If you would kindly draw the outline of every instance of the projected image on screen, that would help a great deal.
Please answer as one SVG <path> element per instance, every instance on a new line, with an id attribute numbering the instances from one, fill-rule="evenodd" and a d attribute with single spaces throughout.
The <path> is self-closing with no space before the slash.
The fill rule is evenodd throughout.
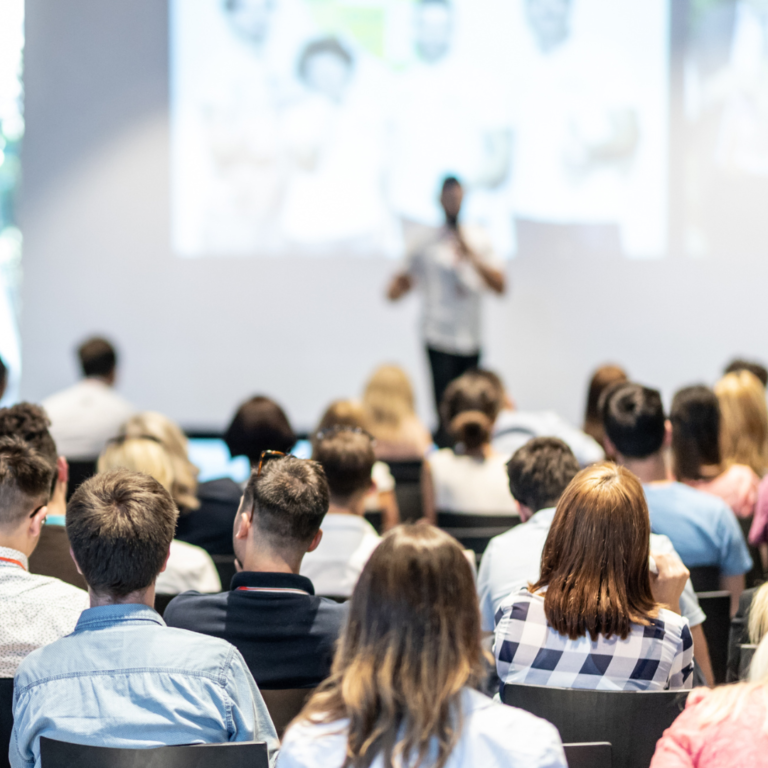
<path id="1" fill-rule="evenodd" d="M 436 196 L 443 176 L 457 175 L 466 187 L 464 220 L 484 225 L 502 255 L 551 250 L 560 242 L 637 257 L 659 257 L 666 249 L 667 99 L 667 0 L 395 0 L 172 0 L 172 234 L 174 251 L 183 256 L 326 254 L 399 257 L 411 238 L 442 222 Z"/>

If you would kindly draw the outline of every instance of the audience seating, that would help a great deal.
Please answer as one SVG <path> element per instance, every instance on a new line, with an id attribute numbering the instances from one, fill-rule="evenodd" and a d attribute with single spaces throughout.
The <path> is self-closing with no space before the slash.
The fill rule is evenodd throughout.
<path id="1" fill-rule="evenodd" d="M 154 606 L 156 611 L 162 616 L 163 616 L 166 609 L 171 600 L 178 595 L 173 594 L 169 594 L 155 593 L 155 602 Z"/>
<path id="2" fill-rule="evenodd" d="M 757 648 L 757 645 L 751 644 L 743 644 L 739 646 L 739 679 L 743 681 L 747 680 L 749 673 L 749 669 L 752 659 Z"/>
<path id="3" fill-rule="evenodd" d="M 262 742 L 249 742 L 200 745 L 167 746 L 147 749 L 113 748 L 74 744 L 40 737 L 41 768 L 126 768 L 269 768 L 266 744 Z"/>
<path id="4" fill-rule="evenodd" d="M 609 742 L 612 748 L 611 768 L 648 768 L 658 740 L 683 709 L 687 691 L 635 692 L 600 691 L 517 684 L 504 684 L 502 691 L 502 700 L 506 704 L 526 710 L 553 723 L 558 729 L 564 743 Z"/>
<path id="5" fill-rule="evenodd" d="M 521 522 L 519 516 L 507 516 L 477 515 L 453 512 L 437 511 L 437 525 L 458 540 L 464 548 L 472 550 L 479 556 L 485 551 L 491 538 L 504 533 Z"/>
<path id="6" fill-rule="evenodd" d="M 715 681 L 718 685 L 726 681 L 727 671 L 729 634 L 731 621 L 730 617 L 731 597 L 728 591 L 719 590 L 715 591 L 696 592 L 701 607 L 707 617 L 703 625 L 704 633 L 707 641 Z"/>
<path id="7" fill-rule="evenodd" d="M 563 744 L 567 762 L 569 768 L 611 768 L 612 764 L 612 748 L 610 743 L 606 742 L 592 742 L 588 743 L 581 743 Z"/>
<path id="8" fill-rule="evenodd" d="M 697 566 L 689 568 L 691 582 L 694 588 L 697 593 L 712 592 L 720 590 L 720 569 L 716 566 Z"/>
<path id="9" fill-rule="evenodd" d="M 80 485 L 86 480 L 96 474 L 97 468 L 97 458 L 90 460 L 68 460 L 69 472 L 69 479 L 67 491 L 67 502 Z"/>
<path id="10" fill-rule="evenodd" d="M 753 516 L 743 518 L 737 518 L 739 522 L 753 562 L 753 566 L 751 570 L 745 574 L 746 589 L 761 585 L 764 580 L 764 576 L 762 566 L 762 561 L 759 549 L 749 544 L 749 533 L 753 520 Z"/>
<path id="11" fill-rule="evenodd" d="M 395 461 L 387 462 L 395 482 L 395 494 L 398 505 L 401 522 L 415 522 L 423 517 L 421 482 L 422 460 L 414 461 Z"/>
<path id="12" fill-rule="evenodd" d="M 364 515 L 365 518 L 378 534 L 382 535 L 383 523 L 383 513 L 380 511 L 366 511 Z"/>
<path id="13" fill-rule="evenodd" d="M 14 683 L 13 678 L 0 678 L 0 768 L 5 768 L 9 765 L 8 754 L 13 724 L 13 697 Z"/>
<path id="14" fill-rule="evenodd" d="M 315 690 L 315 688 L 297 688 L 276 690 L 260 689 L 261 693 L 277 732 L 281 740 L 288 725 L 300 712 L 306 702 Z"/>
<path id="15" fill-rule="evenodd" d="M 229 591 L 232 579 L 236 573 L 235 560 L 234 555 L 211 555 L 213 561 L 218 572 L 223 591 Z"/>

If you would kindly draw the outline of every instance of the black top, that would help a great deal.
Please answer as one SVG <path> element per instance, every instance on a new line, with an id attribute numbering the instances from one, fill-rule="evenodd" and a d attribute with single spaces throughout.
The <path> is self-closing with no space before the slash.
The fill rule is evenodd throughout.
<path id="1" fill-rule="evenodd" d="M 234 555 L 232 539 L 234 521 L 242 494 L 240 486 L 228 477 L 201 483 L 198 487 L 197 496 L 201 504 L 198 510 L 182 511 L 178 518 L 176 539 L 201 547 L 212 555 Z"/>
<path id="2" fill-rule="evenodd" d="M 188 592 L 173 599 L 164 613 L 164 619 L 169 626 L 187 629 L 227 640 L 240 650 L 259 687 L 267 689 L 315 687 L 329 675 L 336 641 L 347 613 L 347 606 L 315 595 L 312 582 L 304 576 L 282 573 L 240 572 L 233 577 L 231 591 L 210 595 Z"/>

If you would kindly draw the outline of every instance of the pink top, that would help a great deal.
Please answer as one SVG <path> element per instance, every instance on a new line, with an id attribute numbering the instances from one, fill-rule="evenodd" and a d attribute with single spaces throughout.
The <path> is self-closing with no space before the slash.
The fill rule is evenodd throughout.
<path id="1" fill-rule="evenodd" d="M 734 464 L 714 479 L 710 480 L 683 480 L 686 484 L 719 497 L 730 506 L 737 517 L 751 517 L 755 510 L 760 479 L 754 471 L 746 465 Z"/>
<path id="2" fill-rule="evenodd" d="M 755 546 L 768 542 L 768 474 L 761 482 L 759 487 L 756 507 L 754 516 L 749 535 L 749 543 Z"/>
<path id="3" fill-rule="evenodd" d="M 710 768 L 768 766 L 768 735 L 764 730 L 766 715 L 766 688 L 758 688 L 751 692 L 737 719 L 732 717 L 715 724 L 701 725 L 701 703 L 712 692 L 707 689 L 697 688 L 689 694 L 685 710 L 664 733 L 658 743 L 650 768 Z"/>

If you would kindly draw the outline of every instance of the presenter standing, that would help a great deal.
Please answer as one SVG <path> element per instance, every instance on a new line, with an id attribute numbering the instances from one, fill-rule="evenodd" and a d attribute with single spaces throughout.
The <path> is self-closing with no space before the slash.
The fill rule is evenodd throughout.
<path id="1" fill-rule="evenodd" d="M 481 228 L 458 223 L 464 193 L 460 182 L 454 177 L 447 177 L 443 182 L 440 202 L 445 214 L 445 223 L 409 250 L 404 269 L 393 278 L 388 289 L 388 298 L 395 302 L 416 286 L 423 292 L 422 330 L 432 373 L 435 402 L 439 414 L 442 396 L 449 383 L 467 371 L 478 366 L 481 352 L 480 307 L 482 291 L 489 290 L 502 295 L 506 288 L 503 265 L 494 253 L 488 236 Z M 441 418 L 437 444 L 447 442 L 448 437 Z"/>

